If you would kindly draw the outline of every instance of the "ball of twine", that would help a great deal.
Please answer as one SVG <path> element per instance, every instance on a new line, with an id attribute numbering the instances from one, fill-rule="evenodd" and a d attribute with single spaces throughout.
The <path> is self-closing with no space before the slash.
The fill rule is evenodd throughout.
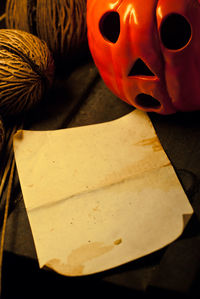
<path id="1" fill-rule="evenodd" d="M 46 90 L 52 82 L 53 76 L 53 60 L 50 52 L 45 42 L 41 41 L 40 39 L 33 35 L 20 30 L 2 29 L 0 31 L 0 113 L 2 116 L 9 115 L 14 115 L 25 111 L 31 108 L 42 99 Z"/>
<path id="2" fill-rule="evenodd" d="M 33 1 L 29 0 L 7 0 L 6 7 L 6 28 L 14 28 L 24 30 L 37 36 L 46 42 L 49 48 L 53 53 L 55 58 L 59 58 L 63 59 L 71 55 L 79 49 L 81 45 L 87 41 L 86 26 L 86 4 L 87 0 L 37 0 Z"/>

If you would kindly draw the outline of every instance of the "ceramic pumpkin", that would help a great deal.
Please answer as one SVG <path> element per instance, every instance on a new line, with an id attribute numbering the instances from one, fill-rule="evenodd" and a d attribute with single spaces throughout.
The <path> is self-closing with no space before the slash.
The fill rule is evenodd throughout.
<path id="1" fill-rule="evenodd" d="M 87 15 L 88 37 L 89 45 L 93 58 L 100 73 L 107 86 L 120 98 L 130 104 L 144 111 L 152 111 L 163 114 L 170 114 L 179 111 L 190 111 L 200 109 L 200 0 L 194 0 L 92 0 L 88 0 L 87 5 Z"/>

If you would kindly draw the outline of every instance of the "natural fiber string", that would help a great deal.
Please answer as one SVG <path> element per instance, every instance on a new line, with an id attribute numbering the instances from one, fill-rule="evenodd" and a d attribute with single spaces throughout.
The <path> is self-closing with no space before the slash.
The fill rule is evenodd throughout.
<path id="1" fill-rule="evenodd" d="M 28 0 L 7 0 L 6 5 L 6 27 L 9 28 L 21 29 L 34 34 L 46 42 L 51 51 L 56 55 L 66 56 L 75 49 L 80 48 L 80 45 L 86 41 L 86 0 L 43 0 L 35 1 L 34 3 Z"/>
<path id="2" fill-rule="evenodd" d="M 1 180 L 0 185 L 0 199 L 2 196 L 2 194 L 4 190 L 4 188 L 7 178 L 11 165 L 14 154 L 13 149 L 12 142 L 13 144 L 13 136 L 17 129 L 17 127 L 15 127 L 9 130 L 11 131 L 9 132 L 8 133 L 6 149 L 6 152 L 4 157 L 4 161 L 6 161 L 6 162 L 2 168 L 0 172 L 0 176 Z M 18 127 L 21 128 L 21 126 Z"/>
<path id="3" fill-rule="evenodd" d="M 53 77 L 53 60 L 47 45 L 36 37 L 26 32 L 17 30 L 10 30 L 2 29 L 0 32 L 0 92 L 1 96 L 0 103 L 0 111 L 2 115 L 15 114 L 23 112 L 31 108 L 40 101 L 48 88 L 51 85 Z"/>
<path id="4" fill-rule="evenodd" d="M 3 257 L 4 245 L 5 237 L 6 227 L 8 215 L 9 206 L 11 194 L 13 180 L 14 174 L 15 164 L 15 160 L 13 156 L 12 163 L 8 184 L 8 188 L 6 197 L 6 201 L 4 215 L 2 230 L 0 246 L 0 292 L 2 292 L 2 267 Z"/>
<path id="5" fill-rule="evenodd" d="M 2 230 L 0 240 L 0 296 L 1 298 L 2 284 L 2 274 L 3 256 L 4 246 L 6 227 L 7 221 L 10 202 L 12 187 L 14 175 L 15 166 L 15 162 L 13 144 L 13 137 L 15 133 L 23 128 L 23 123 L 21 120 L 19 123 L 15 124 L 15 126 L 7 129 L 6 137 L 4 141 L 3 154 L 2 159 L 6 162 L 1 165 L 0 174 L 0 199 L 1 199 L 5 191 L 5 204 L 3 222 L 2 226 Z"/>
<path id="6" fill-rule="evenodd" d="M 5 13 L 1 15 L 0 18 L 0 22 L 4 20 L 6 16 L 6 13 Z"/>
<path id="7" fill-rule="evenodd" d="M 18 130 L 22 129 L 22 124 L 18 124 L 11 128 L 8 128 L 7 131 L 6 135 L 4 139 L 3 152 L 3 156 L 1 156 L 1 159 L 3 163 L 1 164 L 0 173 L 0 199 L 2 195 L 2 193 L 4 190 L 4 186 L 6 182 L 7 178 L 11 165 L 13 156 L 14 156 L 13 145 L 13 137 L 14 135 L 17 131 Z"/>
<path id="8" fill-rule="evenodd" d="M 12 150 L 9 156 L 8 163 L 6 165 L 3 175 L 0 186 L 0 198 L 2 197 L 2 193 L 3 193 L 6 180 L 10 169 L 13 158 L 13 152 Z"/>
<path id="9" fill-rule="evenodd" d="M 15 1 L 11 0 L 7 0 L 6 5 L 6 27 L 9 28 L 15 28 L 27 31 L 28 32 L 30 32 L 29 19 L 28 11 L 27 9 L 29 0 L 20 0 Z M 15 17 L 13 18 L 12 19 L 12 14 Z"/>

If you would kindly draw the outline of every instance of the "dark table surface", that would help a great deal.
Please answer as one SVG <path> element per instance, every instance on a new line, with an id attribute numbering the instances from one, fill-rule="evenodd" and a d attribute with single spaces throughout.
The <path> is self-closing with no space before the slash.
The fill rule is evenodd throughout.
<path id="1" fill-rule="evenodd" d="M 165 116 L 149 113 L 151 119 L 163 147 L 174 167 L 178 177 L 194 209 L 194 213 L 182 236 L 172 243 L 159 251 L 127 264 L 105 272 L 89 276 L 76 278 L 65 277 L 47 269 L 39 269 L 36 253 L 19 183 L 17 173 L 15 173 L 15 191 L 13 192 L 7 225 L 3 263 L 3 298 L 27 298 L 31 297 L 44 298 L 54 297 L 59 298 L 66 298 L 77 295 L 93 297 L 100 295 L 120 295 L 126 298 L 147 298 L 151 296 L 168 297 L 174 294 L 183 298 L 200 297 L 200 111 L 188 113 L 178 113 L 173 115 Z M 41 104 L 25 117 L 24 128 L 35 130 L 51 130 L 100 123 L 118 118 L 135 109 L 123 102 L 109 91 L 102 80 L 88 52 L 83 60 L 75 63 L 73 67 L 63 69 L 62 74 L 57 74 L 52 89 Z"/>

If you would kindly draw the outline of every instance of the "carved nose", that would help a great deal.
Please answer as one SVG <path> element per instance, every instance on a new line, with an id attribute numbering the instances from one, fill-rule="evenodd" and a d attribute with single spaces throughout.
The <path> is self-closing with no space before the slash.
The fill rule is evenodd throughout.
<path id="1" fill-rule="evenodd" d="M 137 59 L 130 71 L 128 75 L 129 76 L 144 76 L 155 77 L 155 75 L 143 61 L 144 60 L 138 59 Z"/>

